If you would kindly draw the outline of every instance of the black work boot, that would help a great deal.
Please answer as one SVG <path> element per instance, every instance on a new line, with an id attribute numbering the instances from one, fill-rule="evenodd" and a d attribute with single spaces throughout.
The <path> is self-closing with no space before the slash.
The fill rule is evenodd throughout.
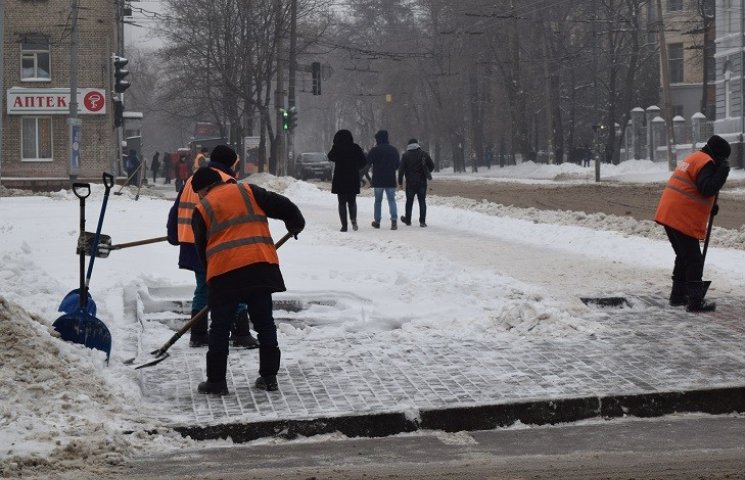
<path id="1" fill-rule="evenodd" d="M 402 223 L 408 226 L 412 225 L 411 224 L 411 221 L 405 216 L 401 216 L 400 219 Z"/>
<path id="2" fill-rule="evenodd" d="M 190 347 L 196 348 L 206 346 L 208 345 L 208 315 L 205 315 L 204 318 L 192 326 L 190 330 Z M 198 314 L 200 310 L 192 310 L 190 319 Z"/>
<path id="3" fill-rule="evenodd" d="M 679 280 L 672 276 L 673 283 L 669 299 L 669 306 L 682 306 L 688 304 L 688 293 L 685 281 Z"/>
<path id="4" fill-rule="evenodd" d="M 249 323 L 249 319 L 247 311 L 242 311 L 241 313 L 236 315 L 231 332 L 232 347 L 254 349 L 259 347 L 259 343 L 251 334 Z"/>
<path id="5" fill-rule="evenodd" d="M 262 377 L 261 376 L 256 379 L 255 384 L 256 388 L 260 390 L 269 391 L 278 391 L 278 385 L 277 381 L 276 376 L 272 376 Z"/>
<path id="6" fill-rule="evenodd" d="M 223 354 L 219 354 L 207 351 L 206 360 L 207 380 L 198 384 L 198 393 L 206 394 L 229 395 L 226 379 L 227 365 L 227 353 Z"/>
<path id="7" fill-rule="evenodd" d="M 281 354 L 279 347 L 260 347 L 259 352 L 259 361 L 260 365 L 259 370 L 260 377 L 256 379 L 255 386 L 259 389 L 269 391 L 274 391 L 278 390 L 276 375 L 279 369 Z"/>
<path id="8" fill-rule="evenodd" d="M 716 307 L 715 302 L 709 302 L 704 299 L 706 291 L 706 287 L 703 281 L 690 281 L 686 283 L 688 295 L 688 304 L 685 311 L 692 312 L 710 312 L 715 311 Z"/>

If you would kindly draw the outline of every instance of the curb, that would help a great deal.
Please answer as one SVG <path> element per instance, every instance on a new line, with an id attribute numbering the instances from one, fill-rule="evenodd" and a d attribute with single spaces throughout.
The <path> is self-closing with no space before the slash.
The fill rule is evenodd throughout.
<path id="1" fill-rule="evenodd" d="M 414 419 L 403 413 L 389 413 L 321 418 L 306 420 L 283 420 L 249 423 L 237 423 L 203 426 L 197 425 L 193 426 L 177 425 L 171 427 L 184 436 L 197 440 L 224 439 L 230 437 L 234 443 L 242 443 L 266 437 L 292 438 L 339 432 L 349 437 L 381 437 L 420 430 L 441 430 L 447 432 L 485 430 L 508 426 L 518 421 L 526 424 L 541 425 L 576 421 L 595 417 L 612 418 L 627 416 L 654 417 L 673 413 L 696 412 L 714 414 L 745 413 L 745 386 L 701 390 L 648 393 L 635 395 L 616 395 L 547 400 L 456 408 L 419 410 L 419 419 Z"/>

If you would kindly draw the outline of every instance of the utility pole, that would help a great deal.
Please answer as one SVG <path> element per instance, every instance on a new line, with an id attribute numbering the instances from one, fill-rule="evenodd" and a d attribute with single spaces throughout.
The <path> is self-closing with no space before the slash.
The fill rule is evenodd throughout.
<path id="1" fill-rule="evenodd" d="M 5 113 L 5 102 L 4 79 L 4 32 L 5 0 L 0 0 L 0 187 L 2 184 L 2 172 L 1 168 L 2 164 L 2 157 L 4 153 L 3 130 L 3 121 Z"/>
<path id="2" fill-rule="evenodd" d="M 597 0 L 593 0 L 593 21 L 592 25 L 593 35 L 593 77 L 594 81 L 593 85 L 594 93 L 594 110 L 596 117 L 597 117 L 599 109 L 598 76 L 598 36 L 597 27 L 598 19 Z M 600 181 L 600 155 L 599 148 L 600 148 L 597 130 L 602 118 L 598 119 L 596 118 L 596 122 L 593 127 L 593 131 L 595 179 L 596 183 Z"/>
<path id="3" fill-rule="evenodd" d="M 740 0 L 740 147 L 738 151 L 738 162 L 741 168 L 745 166 L 745 162 L 743 156 L 743 150 L 745 150 L 745 144 L 742 143 L 745 141 L 745 98 L 742 97 L 745 95 L 745 64 L 741 63 L 745 61 L 745 11 L 742 10 L 745 8 L 745 0 Z"/>
<path id="4" fill-rule="evenodd" d="M 554 164 L 553 130 L 553 107 L 551 93 L 551 82 L 549 70 L 549 55 L 548 34 L 544 25 L 543 33 L 544 71 L 544 85 L 546 100 L 547 142 L 547 164 Z"/>
<path id="5" fill-rule="evenodd" d="M 660 45 L 660 56 L 662 83 L 664 102 L 664 112 L 667 135 L 668 166 L 670 171 L 676 170 L 677 162 L 674 150 L 675 146 L 674 131 L 672 119 L 672 103 L 670 89 L 669 66 L 663 19 L 662 0 L 656 0 L 657 14 L 658 41 Z"/>
<path id="6" fill-rule="evenodd" d="M 68 120 L 70 148 L 69 155 L 69 175 L 71 182 L 76 179 L 80 171 L 81 122 L 78 116 L 78 104 L 77 100 L 78 78 L 77 80 L 79 55 L 78 54 L 79 40 L 78 23 L 78 0 L 72 0 L 71 40 L 70 61 L 70 93 L 69 116 Z"/>
<path id="7" fill-rule="evenodd" d="M 288 111 L 293 109 L 297 110 L 296 105 L 296 91 L 295 93 L 297 67 L 296 62 L 296 53 L 297 34 L 296 30 L 297 24 L 297 0 L 291 0 L 290 39 L 289 53 L 288 94 Z M 294 131 L 292 125 L 287 135 L 288 145 L 288 155 L 294 156 Z M 288 163 L 293 163 L 292 159 L 288 158 Z M 284 174 L 288 174 L 286 168 Z"/>
<path id="8" fill-rule="evenodd" d="M 275 92 L 276 125 L 275 146 L 275 172 L 278 177 L 286 173 L 286 157 L 284 141 L 285 139 L 283 127 L 284 91 L 283 65 L 282 58 L 282 14 L 281 10 L 282 4 L 282 0 L 275 0 L 276 17 L 275 22 L 275 33 L 276 51 L 277 73 Z"/>

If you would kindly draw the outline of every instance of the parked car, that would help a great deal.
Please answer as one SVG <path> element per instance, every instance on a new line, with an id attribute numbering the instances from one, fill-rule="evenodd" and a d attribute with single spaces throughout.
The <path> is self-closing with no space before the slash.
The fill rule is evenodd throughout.
<path id="1" fill-rule="evenodd" d="M 302 153 L 297 156 L 294 168 L 294 176 L 302 180 L 306 180 L 312 178 L 317 178 L 324 181 L 331 180 L 333 171 L 333 165 L 328 159 L 325 153 L 321 152 L 313 152 L 309 153 Z"/>

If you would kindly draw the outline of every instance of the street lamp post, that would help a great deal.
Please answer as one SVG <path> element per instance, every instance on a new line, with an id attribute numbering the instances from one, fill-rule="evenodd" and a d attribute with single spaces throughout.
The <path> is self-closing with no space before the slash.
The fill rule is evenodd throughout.
<path id="1" fill-rule="evenodd" d="M 68 118 L 70 147 L 69 154 L 69 176 L 71 181 L 74 181 L 78 176 L 80 168 L 80 145 L 81 123 L 78 117 L 78 104 L 77 99 L 78 81 L 77 77 L 78 71 L 78 60 L 79 34 L 77 25 L 78 19 L 78 4 L 77 0 L 72 0 L 71 42 L 70 59 L 70 93 L 69 120 Z"/>

